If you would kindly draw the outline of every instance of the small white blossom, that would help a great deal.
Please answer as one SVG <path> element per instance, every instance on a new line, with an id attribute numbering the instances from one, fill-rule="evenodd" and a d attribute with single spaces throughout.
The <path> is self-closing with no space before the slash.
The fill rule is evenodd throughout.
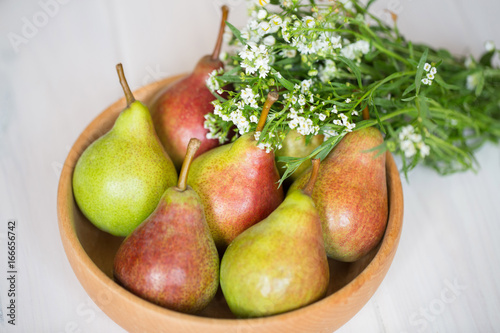
<path id="1" fill-rule="evenodd" d="M 327 129 L 329 130 L 325 130 L 323 131 L 324 137 L 325 141 L 326 140 L 331 137 L 337 136 L 339 135 L 338 132 L 337 132 L 333 130 Z"/>
<path id="2" fill-rule="evenodd" d="M 325 59 L 324 65 L 320 65 L 319 67 L 319 71 L 318 75 L 321 81 L 324 83 L 330 82 L 335 77 L 337 73 L 337 69 L 335 64 L 336 63 L 329 59 Z"/>
<path id="3" fill-rule="evenodd" d="M 252 89 L 253 88 L 248 87 L 244 89 L 241 92 L 240 96 L 245 104 L 249 105 L 254 108 L 258 108 L 257 102 L 256 99 L 260 95 L 254 93 Z M 241 109 L 243 106 L 242 104 Z"/>
<path id="4" fill-rule="evenodd" d="M 257 123 L 258 123 L 258 119 L 257 116 L 253 115 L 251 116 L 250 117 L 250 122 Z"/>
<path id="5" fill-rule="evenodd" d="M 485 44 L 485 50 L 488 52 L 490 52 L 496 49 L 495 43 L 492 41 L 486 41 Z"/>
<path id="6" fill-rule="evenodd" d="M 415 132 L 415 128 L 411 125 L 406 126 L 402 127 L 398 135 L 400 148 L 404 153 L 406 158 L 410 158 L 416 155 L 418 150 L 420 152 L 420 157 L 424 158 L 430 154 L 430 147 L 423 142 L 423 139 L 421 134 Z"/>
<path id="7" fill-rule="evenodd" d="M 314 28 L 316 24 L 315 19 L 311 16 L 304 16 L 302 20 L 305 26 L 309 28 Z"/>
<path id="8" fill-rule="evenodd" d="M 430 148 L 429 146 L 422 142 L 421 142 L 416 146 L 419 148 L 421 157 L 424 158 L 430 154 Z"/>
<path id="9" fill-rule="evenodd" d="M 417 151 L 414 144 L 409 140 L 405 140 L 400 143 L 400 148 L 404 151 L 405 155 L 405 157 L 409 158 L 415 155 Z"/>
<path id="10" fill-rule="evenodd" d="M 266 151 L 266 153 L 270 153 L 272 150 L 271 144 L 270 143 L 266 143 L 262 142 L 258 144 L 257 147 L 261 149 Z"/>
<path id="11" fill-rule="evenodd" d="M 261 20 L 265 19 L 267 16 L 267 11 L 263 9 L 262 9 L 258 11 L 257 16 L 258 19 Z"/>
<path id="12" fill-rule="evenodd" d="M 249 42 L 245 47 L 239 54 L 243 60 L 240 64 L 241 67 L 244 68 L 247 75 L 254 74 L 258 71 L 259 73 L 259 77 L 264 78 L 266 77 L 270 70 L 270 58 L 266 46 L 262 44 L 258 46 L 254 42 Z"/>
<path id="13" fill-rule="evenodd" d="M 480 79 L 479 75 L 476 73 L 474 74 L 468 75 L 466 79 L 466 88 L 469 90 L 475 90 L 475 89 L 479 83 Z"/>
<path id="14" fill-rule="evenodd" d="M 264 38 L 262 42 L 263 42 L 263 44 L 267 46 L 271 46 L 275 44 L 276 42 L 275 38 L 273 36 L 269 35 Z"/>
<path id="15" fill-rule="evenodd" d="M 353 110 L 352 113 L 352 115 L 357 116 L 358 116 L 358 112 L 355 110 Z"/>
<path id="16" fill-rule="evenodd" d="M 424 66 L 424 70 L 428 72 L 429 72 L 431 68 L 431 64 L 427 63 L 425 63 Z"/>
<path id="17" fill-rule="evenodd" d="M 317 115 L 320 121 L 324 121 L 326 119 L 326 115 L 322 113 L 317 114 L 319 113 L 315 114 Z"/>
<path id="18" fill-rule="evenodd" d="M 298 100 L 299 105 L 304 106 L 306 104 L 306 100 L 304 95 L 302 94 L 300 94 Z"/>
<path id="19" fill-rule="evenodd" d="M 260 23 L 259 24 L 257 28 L 257 33 L 262 36 L 270 32 L 270 29 L 271 27 L 268 22 L 264 21 Z"/>
<path id="20" fill-rule="evenodd" d="M 281 26 L 283 22 L 281 17 L 275 14 L 270 17 L 269 18 L 269 24 L 271 28 L 270 29 L 270 33 L 274 33 L 278 31 Z"/>
<path id="21" fill-rule="evenodd" d="M 345 100 L 345 104 L 346 102 L 347 104 L 351 102 L 351 100 L 352 99 L 348 98 Z"/>
<path id="22" fill-rule="evenodd" d="M 359 58 L 363 55 L 368 53 L 370 49 L 369 44 L 366 40 L 360 40 L 356 42 L 348 45 L 341 50 L 341 55 L 351 60 L 353 60 L 357 58 Z"/>
<path id="23" fill-rule="evenodd" d="M 300 85 L 301 91 L 301 93 L 305 94 L 305 93 L 309 92 L 310 88 L 311 87 L 313 83 L 311 79 L 306 79 L 308 80 L 303 80 Z"/>

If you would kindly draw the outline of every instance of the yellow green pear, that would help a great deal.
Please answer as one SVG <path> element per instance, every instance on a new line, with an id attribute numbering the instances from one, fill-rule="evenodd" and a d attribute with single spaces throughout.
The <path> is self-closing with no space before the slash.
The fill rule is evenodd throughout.
<path id="1" fill-rule="evenodd" d="M 231 311 L 238 317 L 254 317 L 267 316 L 285 312 L 307 305 L 325 296 L 329 281 L 329 268 L 322 233 L 320 218 L 313 201 L 310 197 L 319 167 L 319 160 L 314 160 L 314 170 L 304 190 L 298 189 L 289 194 L 276 210 L 263 220 L 244 231 L 231 243 L 224 254 L 221 262 L 220 283 L 224 296 Z"/>
<path id="2" fill-rule="evenodd" d="M 83 153 L 76 164 L 73 176 L 73 192 L 78 206 L 84 215 L 98 228 L 116 236 L 127 236 L 143 221 L 153 212 L 166 189 L 177 184 L 177 174 L 173 163 L 163 149 L 155 132 L 149 110 L 141 102 L 136 101 L 126 81 L 121 64 L 117 64 L 117 69 L 121 84 L 126 95 L 127 106 L 120 114 L 111 130 L 90 145 Z"/>

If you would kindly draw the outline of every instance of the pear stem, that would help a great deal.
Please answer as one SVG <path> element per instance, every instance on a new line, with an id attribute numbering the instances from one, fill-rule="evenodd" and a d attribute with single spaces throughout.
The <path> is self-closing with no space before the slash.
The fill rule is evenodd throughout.
<path id="1" fill-rule="evenodd" d="M 260 132 L 263 129 L 267 119 L 268 114 L 272 105 L 278 100 L 279 96 L 279 95 L 276 91 L 272 91 L 270 92 L 269 92 L 261 113 L 259 121 L 256 128 L 256 132 Z"/>
<path id="2" fill-rule="evenodd" d="M 121 63 L 116 64 L 116 69 L 119 77 L 120 83 L 124 92 L 126 99 L 127 103 L 127 107 L 129 107 L 135 100 L 135 99 L 125 77 L 123 67 Z"/>
<path id="3" fill-rule="evenodd" d="M 187 187 L 187 178 L 190 167 L 193 160 L 196 152 L 199 148 L 201 144 L 201 141 L 195 138 L 191 138 L 188 145 L 185 157 L 183 162 L 178 180 L 177 189 L 180 191 L 185 191 Z"/>
<path id="4" fill-rule="evenodd" d="M 311 196 L 316 182 L 319 170 L 320 164 L 320 159 L 316 158 L 311 160 L 312 162 L 312 170 L 308 183 L 304 186 L 303 191 L 303 193 L 309 196 Z"/>
<path id="5" fill-rule="evenodd" d="M 363 120 L 369 120 L 370 118 L 368 107 L 367 105 L 363 110 L 362 112 Z"/>
<path id="6" fill-rule="evenodd" d="M 229 10 L 227 6 L 225 5 L 221 6 L 222 12 L 222 18 L 221 20 L 219 32 L 215 46 L 215 47 L 211 56 L 212 60 L 216 60 L 220 57 L 219 56 L 221 50 L 224 32 L 228 15 Z"/>

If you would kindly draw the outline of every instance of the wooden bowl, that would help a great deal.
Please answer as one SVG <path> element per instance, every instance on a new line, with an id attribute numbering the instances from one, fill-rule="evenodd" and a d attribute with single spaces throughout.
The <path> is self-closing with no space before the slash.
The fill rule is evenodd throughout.
<path id="1" fill-rule="evenodd" d="M 199 315 L 189 315 L 168 310 L 140 298 L 124 289 L 113 280 L 112 270 L 114 256 L 123 238 L 116 237 L 101 231 L 92 225 L 79 210 L 74 199 L 72 189 L 72 176 L 75 165 L 79 157 L 89 144 L 109 130 L 120 112 L 126 106 L 123 98 L 108 108 L 94 120 L 79 137 L 69 153 L 64 165 L 59 183 L 57 204 L 60 233 L 67 257 L 78 279 L 93 301 L 113 320 L 129 332 L 205 332 L 274 332 L 332 332 L 350 320 L 367 302 L 381 283 L 391 264 L 397 248 L 402 228 L 403 212 L 403 197 L 399 173 L 391 154 L 387 153 L 387 178 L 389 198 L 389 219 L 385 234 L 379 246 L 362 259 L 354 263 L 341 263 L 330 259 L 331 281 L 326 297 L 306 307 L 282 314 L 263 318 L 249 319 L 236 319 L 231 313 L 220 290 L 210 305 Z M 179 78 L 178 76 L 145 86 L 134 93 L 136 99 L 148 104 L 161 89 Z"/>

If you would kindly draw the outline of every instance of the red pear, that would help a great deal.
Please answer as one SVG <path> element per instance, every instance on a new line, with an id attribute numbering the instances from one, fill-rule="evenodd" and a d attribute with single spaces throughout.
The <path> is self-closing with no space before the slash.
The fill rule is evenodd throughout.
<path id="1" fill-rule="evenodd" d="M 194 313 L 206 307 L 217 291 L 219 280 L 219 256 L 206 222 L 203 207 L 199 197 L 194 190 L 186 185 L 186 177 L 194 154 L 200 143 L 196 138 L 190 142 L 177 187 L 171 187 L 165 191 L 156 210 L 136 229 L 126 238 L 119 248 L 114 261 L 114 276 L 117 281 L 133 293 L 149 301 L 173 310 L 189 313 Z"/>
<path id="2" fill-rule="evenodd" d="M 207 55 L 201 58 L 190 75 L 167 87 L 154 102 L 151 109 L 152 116 L 156 131 L 162 143 L 178 170 L 181 166 L 186 150 L 187 144 L 192 137 L 201 140 L 201 145 L 196 156 L 219 145 L 219 139 L 207 139 L 206 135 L 209 131 L 204 127 L 205 115 L 214 111 L 214 106 L 210 103 L 216 98 L 206 86 L 206 82 L 212 72 L 224 67 L 223 63 L 219 59 L 225 25 L 228 13 L 228 6 L 222 6 L 223 13 L 217 42 L 212 55 Z"/>
<path id="3" fill-rule="evenodd" d="M 342 261 L 351 262 L 361 258 L 379 243 L 384 233 L 388 217 L 388 201 L 385 162 L 385 154 L 378 155 L 373 149 L 383 143 L 382 133 L 376 128 L 370 127 L 348 133 L 321 163 L 318 178 L 312 194 L 321 219 L 326 250 L 329 257 Z M 291 186 L 289 193 L 294 189 L 301 188 L 309 178 L 310 170 L 304 173 Z"/>
<path id="4" fill-rule="evenodd" d="M 280 177 L 275 164 L 273 151 L 268 152 L 258 147 L 253 131 L 242 136 L 232 143 L 212 149 L 196 158 L 193 162 L 192 169 L 188 177 L 188 183 L 200 196 L 204 206 L 208 224 L 217 247 L 225 248 L 238 235 L 246 229 L 265 218 L 283 201 L 284 194 L 282 188 L 277 186 Z M 278 98 L 277 92 L 271 92 L 263 108 L 257 131 L 261 131 L 264 126 L 270 107 Z"/>

